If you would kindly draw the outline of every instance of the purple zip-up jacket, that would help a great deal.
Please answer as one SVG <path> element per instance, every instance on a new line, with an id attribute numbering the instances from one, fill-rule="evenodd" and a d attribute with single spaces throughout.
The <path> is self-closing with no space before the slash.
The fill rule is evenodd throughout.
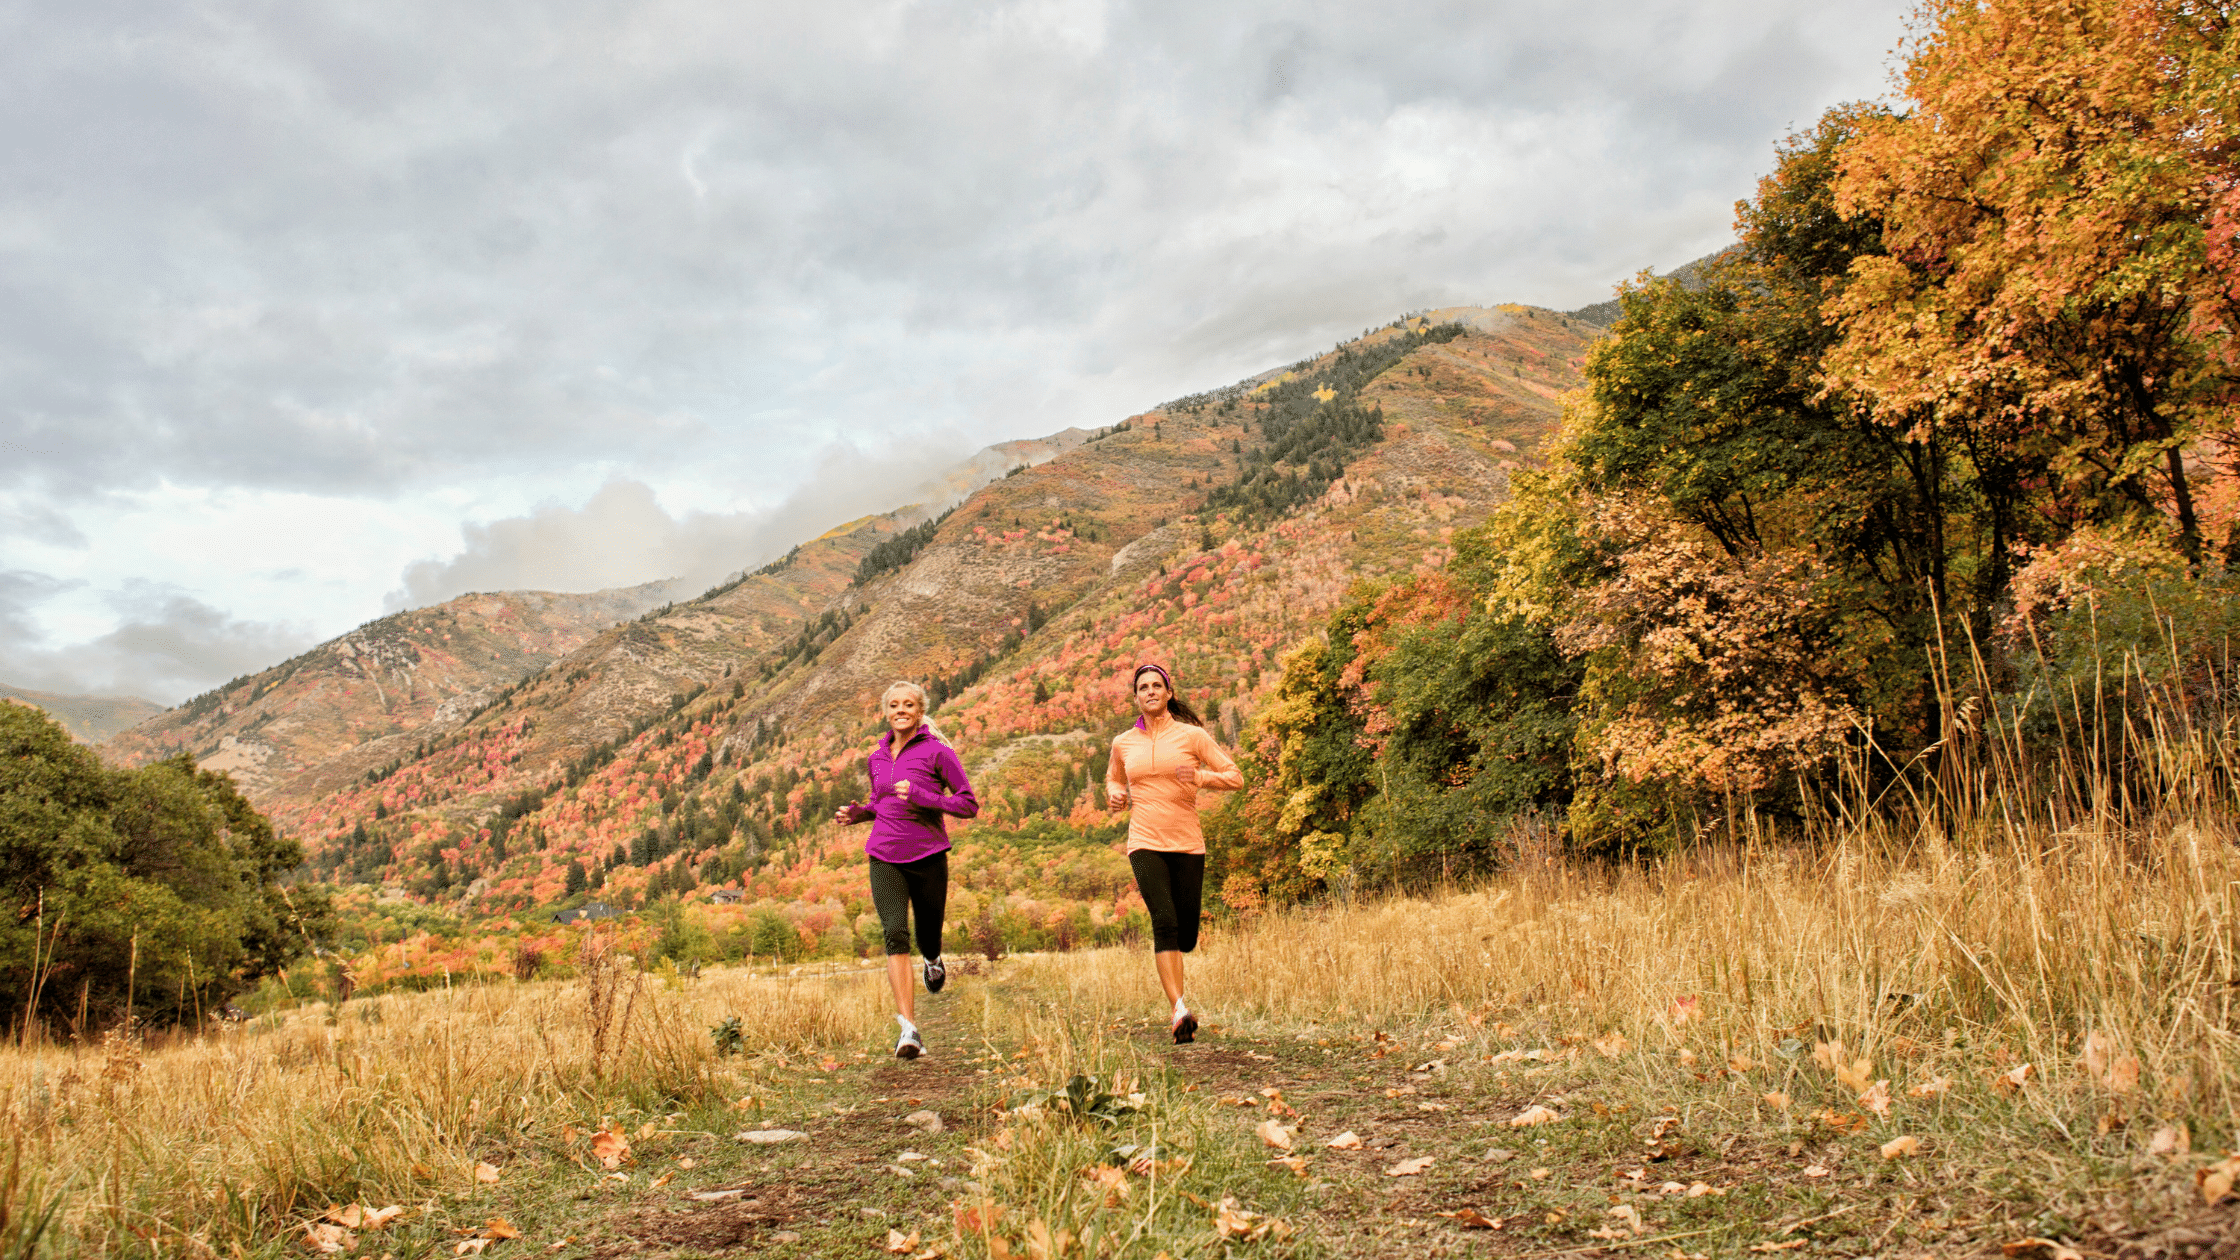
<path id="1" fill-rule="evenodd" d="M 944 817 L 974 818 L 980 808 L 955 750 L 921 726 L 899 751 L 892 749 L 893 731 L 884 734 L 868 755 L 868 772 L 871 789 L 871 804 L 851 803 L 845 807 L 849 824 L 871 819 L 873 824 L 864 846 L 868 856 L 896 865 L 916 861 L 949 849 Z M 891 789 L 900 778 L 910 780 L 908 801 L 898 798 Z"/>

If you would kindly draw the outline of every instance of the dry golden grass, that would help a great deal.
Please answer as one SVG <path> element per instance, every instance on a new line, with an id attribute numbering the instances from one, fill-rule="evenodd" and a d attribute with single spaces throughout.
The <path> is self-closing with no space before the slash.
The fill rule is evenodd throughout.
<path id="1" fill-rule="evenodd" d="M 723 1083 L 730 1066 L 716 1057 L 708 1029 L 731 1015 L 743 1016 L 746 1053 L 860 1042 L 886 1024 L 883 976 L 839 976 L 804 982 L 715 969 L 693 984 L 672 988 L 634 970 L 620 976 L 605 1032 L 607 1062 L 594 1063 L 595 1029 L 584 981 L 485 985 L 351 1002 L 334 1017 L 323 1004 L 214 1035 L 149 1049 L 115 1036 L 99 1047 L 0 1051 L 0 1121 L 18 1139 L 24 1174 L 0 1226 L 66 1187 L 55 1254 L 125 1251 L 196 1255 L 272 1238 L 334 1201 L 408 1202 L 471 1180 L 474 1162 L 518 1139 L 630 1105 L 706 1097 Z"/>

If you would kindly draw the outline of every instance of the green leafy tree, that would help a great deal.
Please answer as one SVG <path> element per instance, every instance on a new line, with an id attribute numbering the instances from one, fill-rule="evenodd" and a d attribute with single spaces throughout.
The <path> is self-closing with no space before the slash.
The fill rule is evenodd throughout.
<path id="1" fill-rule="evenodd" d="M 0 917 L 0 1013 L 19 1021 L 37 993 L 37 1016 L 52 1019 L 83 1007 L 98 1018 L 116 1018 L 129 1008 L 142 1019 L 158 1022 L 197 1017 L 300 956 L 331 926 L 331 907 L 318 890 L 279 883 L 303 862 L 300 845 L 279 836 L 224 775 L 200 771 L 184 756 L 132 771 L 110 771 L 42 714 L 21 705 L 0 705 L 0 891 L 8 907 Z"/>

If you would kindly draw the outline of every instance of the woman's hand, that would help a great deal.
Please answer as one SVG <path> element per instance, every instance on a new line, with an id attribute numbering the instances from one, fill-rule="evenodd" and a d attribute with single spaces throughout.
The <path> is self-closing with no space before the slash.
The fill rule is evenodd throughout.
<path id="1" fill-rule="evenodd" d="M 1174 775 L 1178 782 L 1187 786 L 1195 786 L 1197 779 L 1197 770 L 1195 764 L 1188 762 L 1184 762 L 1175 768 Z"/>
<path id="2" fill-rule="evenodd" d="M 1124 791 L 1116 792 L 1108 788 L 1107 797 L 1107 807 L 1111 810 L 1117 810 L 1125 808 L 1128 803 L 1128 796 Z"/>
<path id="3" fill-rule="evenodd" d="M 892 792 L 898 799 L 907 802 L 910 796 L 911 781 L 906 778 L 896 780 L 892 786 Z"/>
<path id="4" fill-rule="evenodd" d="M 844 805 L 835 810 L 834 821 L 841 826 L 853 825 L 854 820 L 851 816 L 852 807 Z"/>

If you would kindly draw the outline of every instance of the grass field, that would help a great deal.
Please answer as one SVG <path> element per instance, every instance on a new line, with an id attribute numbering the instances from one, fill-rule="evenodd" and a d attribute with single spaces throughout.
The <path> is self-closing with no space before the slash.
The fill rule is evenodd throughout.
<path id="1" fill-rule="evenodd" d="M 1708 851 L 1645 868 L 1532 863 L 1476 889 L 1259 916 L 1215 934 L 1192 960 L 1192 995 L 1211 1025 L 1195 1047 L 1168 1046 L 1148 958 L 1118 949 L 977 964 L 920 1008 L 935 1054 L 913 1065 L 893 1061 L 884 985 L 869 968 L 665 979 L 591 945 L 577 980 L 488 985 L 306 1008 L 196 1039 L 16 1049 L 0 1055 L 9 1149 L 0 1255 L 298 1255 L 328 1247 L 396 1257 L 441 1255 L 866 1254 L 890 1241 L 914 1255 L 1521 1255 L 1592 1249 L 1709 1253 L 1975 1254 L 2032 1237 L 2075 1243 L 2088 1254 L 2191 1254 L 2232 1249 L 2231 1209 L 2209 1202 L 2240 1165 L 2222 1162 L 2235 1139 L 2235 834 L 2206 813 L 2138 830 L 1981 827 L 1855 834 L 1844 842 Z M 710 1030 L 737 1017 L 736 1053 L 721 1054 Z M 804 1136 L 762 1145 L 734 1135 L 776 1128 Z"/>

